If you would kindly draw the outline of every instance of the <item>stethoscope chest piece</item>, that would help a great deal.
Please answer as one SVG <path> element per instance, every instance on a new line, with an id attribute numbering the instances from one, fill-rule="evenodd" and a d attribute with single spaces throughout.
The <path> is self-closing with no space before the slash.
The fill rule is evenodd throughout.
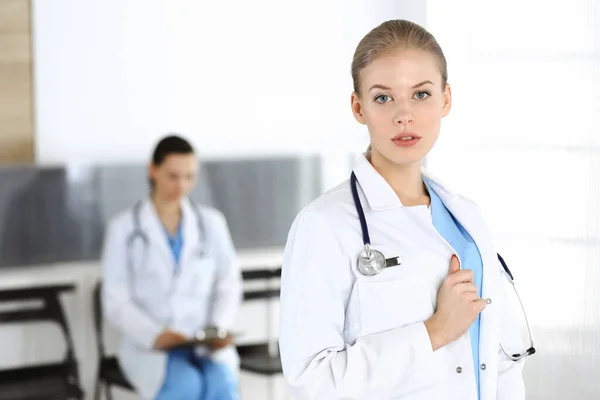
<path id="1" fill-rule="evenodd" d="M 386 266 L 386 260 L 384 255 L 379 251 L 371 249 L 367 246 L 360 254 L 358 258 L 358 262 L 357 266 L 360 273 L 366 276 L 372 276 L 380 273 Z"/>

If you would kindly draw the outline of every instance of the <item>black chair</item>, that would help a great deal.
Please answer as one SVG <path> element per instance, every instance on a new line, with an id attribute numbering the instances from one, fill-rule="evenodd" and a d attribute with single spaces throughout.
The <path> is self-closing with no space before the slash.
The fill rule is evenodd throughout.
<path id="1" fill-rule="evenodd" d="M 60 303 L 59 294 L 74 290 L 74 285 L 60 285 L 34 287 L 4 290 L 0 291 L 0 302 L 13 303 L 27 301 L 41 301 L 43 306 L 36 308 L 24 307 L 14 310 L 0 311 L 0 323 L 54 322 L 58 324 L 62 331 L 66 344 L 66 354 L 63 362 L 40 364 L 0 370 L 0 400 L 51 400 L 84 399 L 84 393 L 80 385 L 78 365 L 75 357 L 74 346 L 63 309 Z M 3 343 L 2 346 L 10 346 L 10 343 Z M 48 348 L 54 344 L 47 343 Z"/>
<path id="2" fill-rule="evenodd" d="M 98 364 L 97 377 L 95 387 L 94 399 L 99 400 L 101 397 L 101 386 L 104 386 L 107 400 L 113 400 L 111 389 L 113 385 L 127 390 L 134 391 L 133 386 L 128 382 L 121 369 L 116 357 L 106 355 L 103 333 L 103 317 L 101 305 L 101 282 L 98 282 L 94 288 L 93 299 L 93 312 L 99 363 Z"/>
<path id="3" fill-rule="evenodd" d="M 238 345 L 237 350 L 240 357 L 240 370 L 264 376 L 271 378 L 282 373 L 282 366 L 279 354 L 279 349 L 276 343 L 277 339 L 275 338 L 271 341 L 257 343 Z M 244 282 L 255 281 L 266 281 L 268 285 L 270 282 L 277 280 L 281 277 L 281 268 L 274 269 L 266 269 L 243 271 L 242 275 Z M 251 289 L 244 291 L 244 302 L 250 301 L 263 300 L 270 301 L 274 299 L 278 299 L 280 295 L 280 286 L 278 282 L 276 288 L 269 286 L 265 289 L 259 290 Z M 273 383 L 270 386 L 270 398 L 273 399 Z M 269 322 L 273 317 L 272 313 L 268 311 L 267 316 Z"/>

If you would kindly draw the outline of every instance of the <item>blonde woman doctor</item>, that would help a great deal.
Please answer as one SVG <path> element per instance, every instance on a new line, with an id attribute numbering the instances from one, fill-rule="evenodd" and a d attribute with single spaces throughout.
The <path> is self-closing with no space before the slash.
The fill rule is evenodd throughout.
<path id="1" fill-rule="evenodd" d="M 193 204 L 186 196 L 193 186 L 198 162 L 191 145 L 182 137 L 168 135 L 157 144 L 149 170 L 152 189 L 151 195 L 115 217 L 108 226 L 103 253 L 103 286 L 102 297 L 105 316 L 121 334 L 118 360 L 126 376 L 142 399 L 237 400 L 238 357 L 229 334 L 223 335 L 208 346 L 180 346 L 191 338 L 211 332 L 227 332 L 233 325 L 242 297 L 241 277 L 234 248 L 224 216 L 218 210 Z"/>
<path id="2" fill-rule="evenodd" d="M 357 46 L 352 65 L 354 91 L 351 98 L 352 111 L 358 122 L 367 126 L 371 141 L 370 150 L 358 159 L 350 179 L 325 193 L 302 210 L 291 227 L 284 255 L 281 295 L 280 348 L 285 378 L 295 399 L 306 400 L 364 399 L 375 400 L 524 400 L 525 393 L 522 375 L 523 359 L 535 351 L 516 333 L 501 336 L 501 324 L 509 326 L 510 321 L 502 319 L 508 298 L 502 284 L 503 271 L 489 233 L 475 203 L 457 194 L 422 168 L 422 161 L 438 139 L 441 118 L 450 113 L 451 94 L 443 52 L 431 34 L 416 24 L 401 19 L 384 23 L 367 34 Z M 501 349 L 523 349 L 518 353 Z"/>

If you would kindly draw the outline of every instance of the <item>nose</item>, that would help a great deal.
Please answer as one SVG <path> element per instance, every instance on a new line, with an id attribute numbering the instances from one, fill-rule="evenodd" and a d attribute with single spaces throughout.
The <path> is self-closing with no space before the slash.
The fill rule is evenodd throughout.
<path id="1" fill-rule="evenodd" d="M 414 116 L 411 110 L 409 105 L 401 103 L 398 108 L 396 113 L 394 117 L 394 123 L 397 125 L 411 125 L 414 121 Z"/>
<path id="2" fill-rule="evenodd" d="M 181 178 L 178 183 L 177 188 L 179 194 L 182 195 L 188 192 L 188 191 L 191 187 L 190 181 L 186 178 Z"/>
<path id="3" fill-rule="evenodd" d="M 177 195 L 181 195 L 181 192 L 182 194 L 184 188 L 184 184 L 180 181 L 178 181 L 174 188 L 174 192 L 175 191 Z"/>

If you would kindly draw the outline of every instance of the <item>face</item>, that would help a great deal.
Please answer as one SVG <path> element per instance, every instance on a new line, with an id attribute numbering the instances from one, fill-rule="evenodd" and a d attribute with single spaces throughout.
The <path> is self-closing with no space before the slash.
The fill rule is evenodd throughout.
<path id="1" fill-rule="evenodd" d="M 195 154 L 169 154 L 159 166 L 151 163 L 149 169 L 149 175 L 156 185 L 154 187 L 155 193 L 159 198 L 168 201 L 175 201 L 188 194 L 193 188 L 196 180 L 197 170 L 197 160 Z"/>
<path id="2" fill-rule="evenodd" d="M 351 101 L 353 113 L 358 122 L 367 125 L 370 136 L 372 159 L 377 158 L 398 165 L 407 165 L 419 164 L 435 143 L 439 135 L 441 118 L 449 113 L 451 105 L 451 94 L 449 84 L 442 88 L 442 77 L 435 56 L 429 52 L 415 49 L 402 49 L 380 56 L 360 72 L 360 94 L 353 93 Z"/>

